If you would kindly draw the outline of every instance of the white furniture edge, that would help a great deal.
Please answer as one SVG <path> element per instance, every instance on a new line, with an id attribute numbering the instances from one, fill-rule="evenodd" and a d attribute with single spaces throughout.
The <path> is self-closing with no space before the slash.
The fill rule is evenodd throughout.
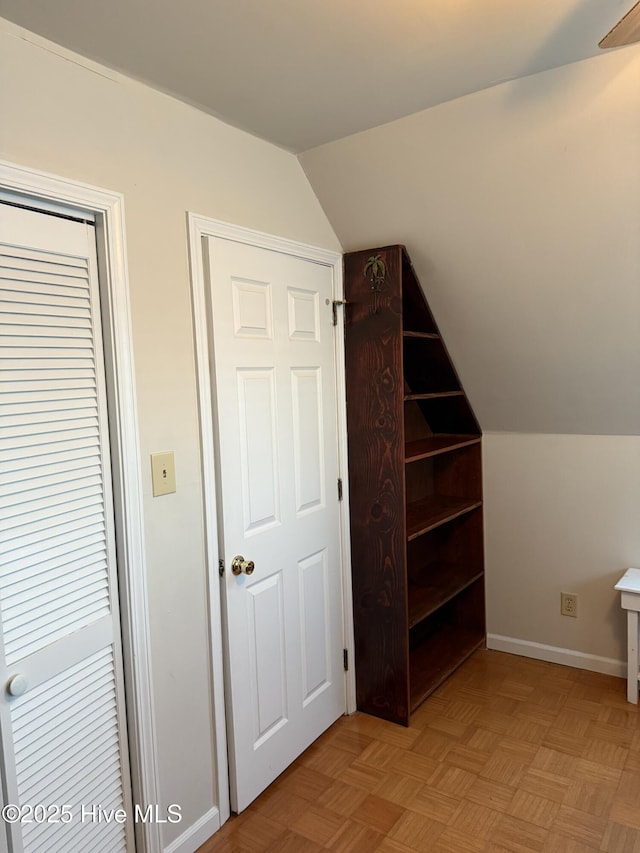
<path id="1" fill-rule="evenodd" d="M 127 697 L 130 758 L 134 798 L 143 806 L 161 803 L 157 762 L 149 629 L 148 599 L 143 529 L 142 492 L 130 311 L 123 195 L 5 161 L 0 161 L 0 187 L 32 198 L 36 207 L 39 199 L 66 204 L 98 214 L 97 227 L 103 231 L 105 254 L 100 285 L 106 292 L 105 364 L 114 394 L 111 427 L 115 434 L 111 452 L 118 480 L 114 484 L 114 494 L 118 495 L 119 535 L 118 550 L 124 661 L 127 674 Z M 160 824 L 140 822 L 135 829 L 140 853 L 160 853 L 162 846 Z"/>
<path id="2" fill-rule="evenodd" d="M 626 662 L 619 660 L 584 653 L 577 651 L 495 634 L 487 634 L 487 648 L 531 658 L 614 676 L 622 678 L 626 677 Z"/>
<path id="3" fill-rule="evenodd" d="M 627 611 L 627 700 L 631 703 L 637 705 L 639 696 L 640 664 L 639 653 L 639 623 L 640 601 L 640 569 L 634 568 L 629 568 L 614 588 L 621 592 L 621 607 Z"/>

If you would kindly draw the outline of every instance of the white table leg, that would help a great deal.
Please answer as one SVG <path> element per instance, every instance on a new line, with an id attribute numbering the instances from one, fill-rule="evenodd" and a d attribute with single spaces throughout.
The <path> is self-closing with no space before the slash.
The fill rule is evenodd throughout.
<path id="1" fill-rule="evenodd" d="M 628 655 L 627 698 L 630 703 L 638 704 L 638 691 L 639 669 L 640 669 L 638 651 L 638 612 L 633 610 L 628 610 Z"/>

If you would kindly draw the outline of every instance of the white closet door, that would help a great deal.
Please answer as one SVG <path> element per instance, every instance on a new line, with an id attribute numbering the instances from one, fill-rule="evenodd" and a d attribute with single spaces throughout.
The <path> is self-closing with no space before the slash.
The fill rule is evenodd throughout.
<path id="1" fill-rule="evenodd" d="M 7 825 L 9 850 L 32 853 L 78 853 L 134 850 L 126 738 L 107 420 L 94 230 L 87 224 L 0 204 L 0 718 L 3 759 L 3 802 L 21 806 L 23 821 Z M 114 819 L 98 821 L 94 805 L 106 811 L 123 808 L 130 817 L 123 824 Z"/>
<path id="2" fill-rule="evenodd" d="M 222 581 L 225 607 L 232 807 L 240 812 L 345 711 L 345 700 L 336 413 L 335 328 L 332 324 L 333 273 L 330 267 L 300 257 L 210 236 L 207 242 L 212 316 L 220 463 L 221 527 L 219 534 L 227 571 Z M 236 555 L 255 563 L 255 571 L 234 575 L 231 564 Z"/>

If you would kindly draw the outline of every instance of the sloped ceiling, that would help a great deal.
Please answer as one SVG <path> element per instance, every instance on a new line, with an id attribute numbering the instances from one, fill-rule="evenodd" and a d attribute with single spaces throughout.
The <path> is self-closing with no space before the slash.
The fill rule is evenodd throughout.
<path id="1" fill-rule="evenodd" d="M 345 249 L 365 249 L 397 242 L 405 243 L 483 429 L 537 433 L 640 434 L 640 56 L 638 45 L 474 94 L 302 154 L 300 160 Z"/>
<path id="2" fill-rule="evenodd" d="M 405 242 L 483 429 L 533 433 L 640 434 L 640 45 L 598 54 L 597 42 L 633 4 L 630 0 L 294 0 L 31 0 L 0 0 L 0 14 L 54 41 L 188 101 L 232 123 L 301 154 L 303 166 L 343 246 L 348 250 Z"/>
<path id="3" fill-rule="evenodd" d="M 632 0 L 179 0 L 0 0 L 0 15 L 59 44 L 174 95 L 241 128 L 296 152 L 364 130 L 492 85 L 584 59 L 598 53 L 598 42 L 628 9 Z"/>

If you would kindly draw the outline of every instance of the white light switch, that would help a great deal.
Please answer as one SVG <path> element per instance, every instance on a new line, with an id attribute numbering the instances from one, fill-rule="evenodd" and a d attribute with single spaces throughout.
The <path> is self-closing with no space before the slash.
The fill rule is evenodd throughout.
<path id="1" fill-rule="evenodd" d="M 151 454 L 152 480 L 153 496 L 160 496 L 176 492 L 174 452 L 164 452 Z"/>

